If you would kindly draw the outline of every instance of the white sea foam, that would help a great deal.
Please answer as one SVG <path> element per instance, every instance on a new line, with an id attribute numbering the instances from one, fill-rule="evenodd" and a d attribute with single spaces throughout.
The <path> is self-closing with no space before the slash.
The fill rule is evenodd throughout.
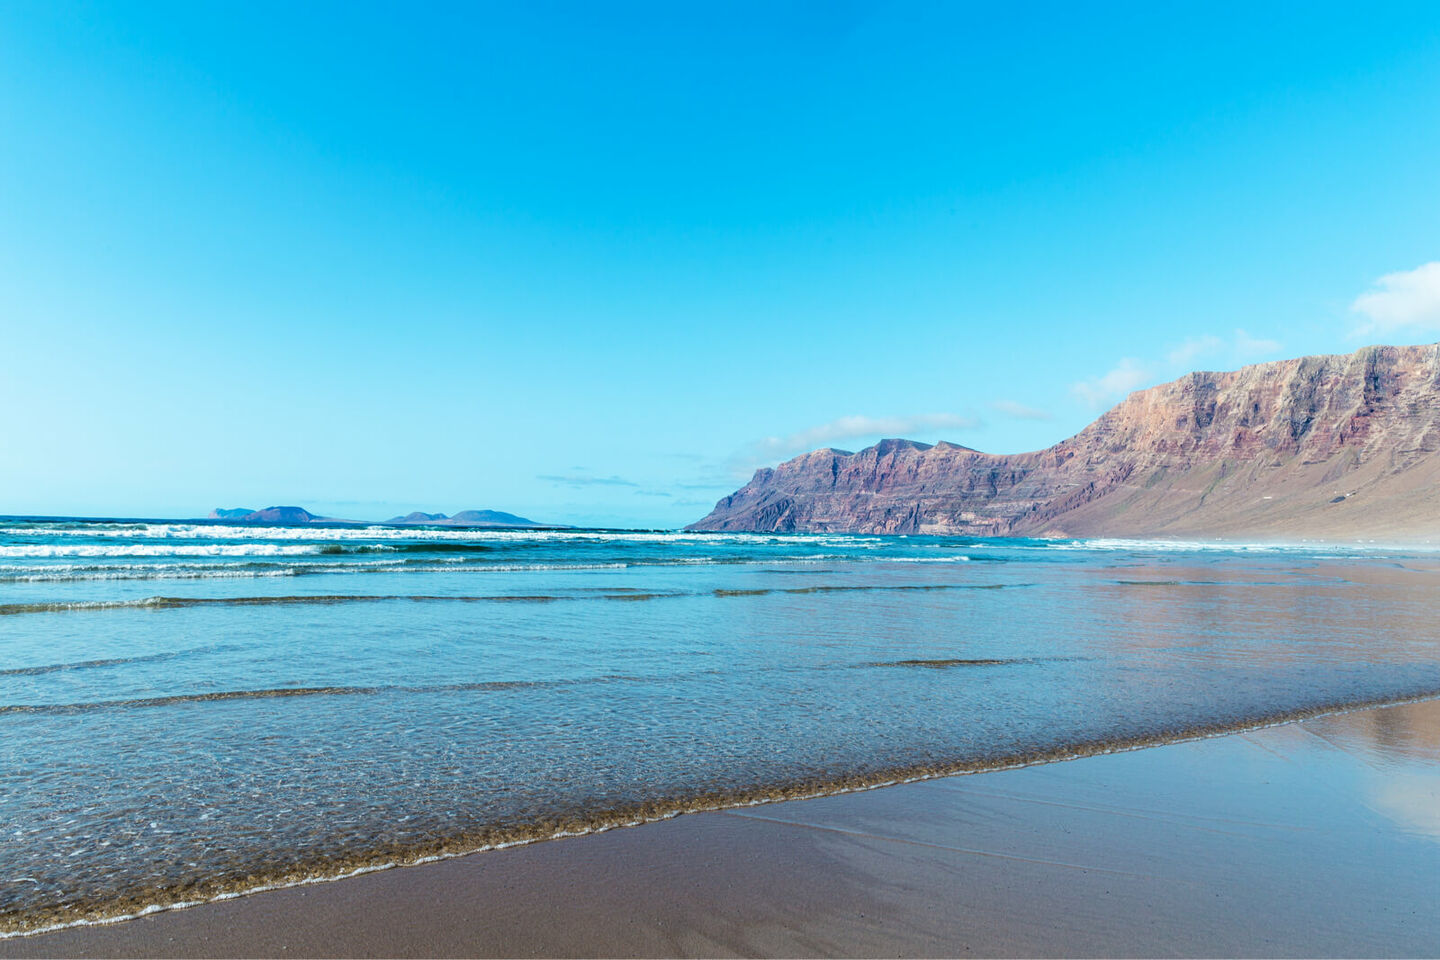
<path id="1" fill-rule="evenodd" d="M 1377 541 L 1338 542 L 1330 541 L 1251 542 L 1211 540 L 1095 538 L 1047 542 L 1046 549 L 1138 553 L 1212 553 L 1291 554 L 1309 556 L 1317 559 L 1380 558 L 1392 554 L 1423 554 L 1440 552 L 1440 544 L 1424 543 L 1400 544 Z"/>
<path id="2" fill-rule="evenodd" d="M 18 575 L 9 575 L 0 567 L 0 582 L 13 583 L 52 583 L 86 581 L 116 581 L 131 580 L 260 578 L 294 576 L 308 571 L 299 570 L 289 567 L 276 567 L 257 570 L 241 569 L 228 570 L 221 568 L 206 571 L 184 572 L 151 572 L 142 570 L 109 572 L 95 572 L 79 574 L 59 572 Z"/>
<path id="3" fill-rule="evenodd" d="M 816 543 L 862 546 L 882 546 L 886 537 L 850 534 L 788 534 L 637 531 L 469 529 L 436 529 L 387 527 L 267 526 L 236 526 L 184 523 L 146 523 L 129 525 L 32 526 L 0 528 L 0 536 L 13 537 L 82 538 L 165 540 L 256 540 L 361 541 L 572 542 L 729 544 L 748 545 L 778 543 L 793 544 Z"/>
<path id="4" fill-rule="evenodd" d="M 162 543 L 94 544 L 46 543 L 42 544 L 12 544 L 0 546 L 0 557 L 29 558 L 172 557 L 275 557 L 319 555 L 325 552 L 324 544 L 285 544 L 263 543 L 229 544 L 168 544 Z"/>
<path id="5" fill-rule="evenodd" d="M 711 532 L 398 528 L 378 525 L 363 527 L 219 525 L 214 523 L 157 523 L 0 526 L 0 537 L 45 537 L 48 541 L 119 539 L 162 542 L 135 544 L 130 555 L 184 555 L 180 546 L 166 546 L 163 541 L 270 541 L 278 550 L 280 542 L 333 543 L 369 543 L 379 547 L 390 542 L 552 543 L 678 544 L 727 546 L 788 545 L 818 545 L 852 549 L 882 549 L 888 544 L 903 542 L 912 547 L 926 538 L 837 533 L 715 533 Z M 1290 553 L 1365 556 L 1381 553 L 1407 554 L 1440 552 L 1440 543 L 1397 544 L 1380 541 L 1342 543 L 1304 540 L 1279 542 L 1143 538 L 1096 538 L 1031 541 L 1038 549 L 1084 551 Z M 1024 548 L 1026 541 L 1000 540 L 967 543 L 967 549 Z M 66 554 L 8 552 L 17 550 L 50 548 L 45 544 L 0 547 L 0 556 L 58 556 Z M 79 553 L 67 555 L 101 556 L 105 553 Z M 84 549 L 104 550 L 93 543 Z M 154 547 L 155 554 L 139 552 Z M 267 550 L 254 555 L 275 555 Z M 199 548 L 212 551 L 211 544 Z"/>
<path id="6" fill-rule="evenodd" d="M 147 562 L 11 564 L 0 564 L 0 574 L 16 574 L 69 573 L 146 571 L 151 572 L 191 572 L 217 570 L 241 570 L 268 566 L 271 562 L 262 560 L 253 562 L 203 561 L 173 562 Z M 408 563 L 404 558 L 345 560 L 336 559 L 287 561 L 282 564 L 291 568 L 309 569 L 389 567 Z"/>
<path id="7" fill-rule="evenodd" d="M 915 563 L 948 563 L 969 562 L 971 558 L 967 555 L 954 554 L 938 557 L 904 557 L 884 558 L 884 562 Z"/>
<path id="8" fill-rule="evenodd" d="M 17 567 L 0 564 L 0 582 L 9 583 L 148 580 L 239 579 L 298 576 L 321 574 L 390 573 L 493 573 L 608 570 L 627 569 L 633 565 L 625 562 L 590 563 L 487 564 L 457 563 L 447 558 L 424 564 L 399 566 L 405 561 L 357 561 L 338 563 L 292 563 L 258 567 L 247 564 L 186 565 L 178 564 L 129 564 L 72 566 L 68 565 Z"/>
<path id="9" fill-rule="evenodd" d="M 346 561 L 320 560 L 316 561 L 248 562 L 106 563 L 0 564 L 0 583 L 144 580 L 240 579 L 297 576 L 311 574 L 376 572 L 403 568 L 404 559 L 367 559 Z M 438 570 L 443 568 L 428 566 L 422 569 Z"/>

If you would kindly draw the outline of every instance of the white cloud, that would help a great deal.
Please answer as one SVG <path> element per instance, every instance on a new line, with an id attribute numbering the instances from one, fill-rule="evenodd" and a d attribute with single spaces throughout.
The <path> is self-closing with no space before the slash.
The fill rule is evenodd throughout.
<path id="1" fill-rule="evenodd" d="M 1208 334 L 1188 338 L 1167 352 L 1163 362 L 1146 363 L 1134 358 L 1124 358 L 1104 375 L 1075 383 L 1071 392 L 1089 407 L 1098 410 L 1108 408 L 1148 382 L 1185 374 L 1208 364 L 1210 369 L 1228 369 L 1271 358 L 1283 347 L 1278 341 L 1253 336 L 1238 327 L 1229 338 Z"/>
<path id="2" fill-rule="evenodd" d="M 1227 367 L 1243 365 L 1272 356 L 1281 349 L 1281 344 L 1274 340 L 1254 337 L 1242 329 L 1236 329 L 1231 338 L 1227 339 L 1213 335 L 1205 335 L 1186 339 L 1183 343 L 1169 351 L 1166 358 L 1170 366 L 1185 373 L 1195 369 L 1204 358 L 1211 358 Z"/>
<path id="3" fill-rule="evenodd" d="M 1002 399 L 993 401 L 990 405 L 992 409 L 1011 419 L 1046 421 L 1052 419 L 1052 414 L 1045 410 L 1032 407 L 1009 400 Z"/>
<path id="4" fill-rule="evenodd" d="M 782 437 L 774 436 L 752 442 L 732 456 L 729 461 L 732 471 L 739 476 L 747 475 L 756 465 L 783 460 L 804 452 L 839 444 L 844 441 L 863 440 L 883 437 L 908 438 L 918 434 L 932 435 L 937 431 L 956 431 L 971 430 L 980 426 L 980 421 L 972 417 L 946 413 L 896 417 L 847 416 Z"/>
<path id="5" fill-rule="evenodd" d="M 537 479 L 555 484 L 567 485 L 573 487 L 607 486 L 638 487 L 638 483 L 614 475 L 607 477 L 590 475 L 582 472 L 584 468 L 575 468 L 577 472 L 571 475 L 538 475 Z"/>
<path id="6" fill-rule="evenodd" d="M 1206 335 L 1201 337 L 1193 337 L 1186 340 L 1167 354 L 1167 361 L 1173 366 L 1189 369 L 1202 357 L 1213 355 L 1221 351 L 1225 344 L 1220 338 L 1212 335 Z"/>
<path id="7" fill-rule="evenodd" d="M 1102 376 L 1077 383 L 1072 386 L 1072 392 L 1091 408 L 1100 409 L 1112 405 L 1150 379 L 1150 372 L 1134 358 L 1124 358 L 1113 368 Z"/>
<path id="8" fill-rule="evenodd" d="M 1350 309 L 1367 319 L 1354 331 L 1357 336 L 1372 333 L 1387 333 L 1404 330 L 1433 331 L 1440 329 L 1440 261 L 1431 261 L 1412 270 L 1384 275 L 1375 281 L 1372 289 L 1356 297 Z"/>
<path id="9" fill-rule="evenodd" d="M 1272 339 L 1251 337 L 1244 329 L 1236 329 L 1233 347 L 1235 355 L 1241 362 L 1250 362 L 1270 357 L 1281 350 L 1282 344 L 1278 341 Z"/>

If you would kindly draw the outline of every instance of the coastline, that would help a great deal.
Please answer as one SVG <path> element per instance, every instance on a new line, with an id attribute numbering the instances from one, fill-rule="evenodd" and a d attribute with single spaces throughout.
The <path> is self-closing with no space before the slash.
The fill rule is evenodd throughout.
<path id="1" fill-rule="evenodd" d="M 757 789 L 659 799 L 638 805 L 591 812 L 582 817 L 548 820 L 506 828 L 486 828 L 475 834 L 460 834 L 416 848 L 368 850 L 347 859 L 281 873 L 252 874 L 239 884 L 221 877 L 191 888 L 177 899 L 157 899 L 149 892 L 129 901 L 105 901 L 76 917 L 74 907 L 50 914 L 33 914 L 22 927 L 0 927 L 0 945 L 9 940 L 95 926 L 110 925 L 271 892 L 338 882 L 388 870 L 417 867 L 551 841 L 578 838 L 673 820 L 681 815 L 741 811 L 751 808 L 853 794 L 959 776 L 988 774 L 1205 740 L 1378 708 L 1440 701 L 1440 691 L 1429 690 L 1378 699 L 1301 707 L 1237 720 L 1178 727 L 1137 736 L 1084 741 L 1028 752 L 888 769 L 824 780 L 801 780 Z"/>
<path id="2" fill-rule="evenodd" d="M 634 827 L 370 873 L 338 882 L 293 886 L 127 920 L 0 940 L 0 957 L 80 956 L 581 955 L 958 955 L 1148 954 L 1421 955 L 1440 941 L 1440 921 L 1430 905 L 1440 882 L 1440 699 L 1373 707 L 1061 762 L 915 780 L 910 783 L 691 814 Z"/>

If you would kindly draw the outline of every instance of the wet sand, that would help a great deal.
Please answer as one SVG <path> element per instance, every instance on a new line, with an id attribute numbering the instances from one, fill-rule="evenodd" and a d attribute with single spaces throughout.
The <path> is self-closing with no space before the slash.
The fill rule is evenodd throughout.
<path id="1" fill-rule="evenodd" d="M 1440 701 L 1360 711 L 1210 739 L 1021 769 L 944 778 L 858 793 L 683 816 L 670 821 L 268 893 L 122 922 L 0 942 L 0 957 L 85 956 L 606 956 L 847 955 L 1440 956 Z"/>

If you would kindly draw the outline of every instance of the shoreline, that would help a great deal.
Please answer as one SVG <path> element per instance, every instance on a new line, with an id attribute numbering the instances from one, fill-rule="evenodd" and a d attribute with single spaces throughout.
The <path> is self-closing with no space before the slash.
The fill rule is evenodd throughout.
<path id="1" fill-rule="evenodd" d="M 0 928 L 0 947 L 9 940 L 33 938 L 67 930 L 109 925 L 283 890 L 340 882 L 375 873 L 417 867 L 556 840 L 568 840 L 669 821 L 686 814 L 706 814 L 847 795 L 953 777 L 976 776 L 1221 738 L 1326 717 L 1440 700 L 1440 689 L 1417 694 L 1303 708 L 1238 721 L 1195 725 L 1175 731 L 1125 738 L 1094 740 L 1023 754 L 898 768 L 836 779 L 818 785 L 806 780 L 732 794 L 658 800 L 646 804 L 590 814 L 587 822 L 573 822 L 557 828 L 553 823 L 483 830 L 478 836 L 460 836 L 441 841 L 422 852 L 360 854 L 336 872 L 319 874 L 309 870 L 266 878 L 246 887 L 226 889 L 224 880 L 214 881 L 214 892 L 186 899 L 146 904 L 136 909 L 97 907 L 90 915 L 48 924 Z"/>
<path id="2" fill-rule="evenodd" d="M 917 793 L 933 795 L 937 789 L 964 792 L 1009 778 L 1036 781 L 1054 778 L 1055 771 L 1068 770 L 1061 778 L 1084 780 L 1118 763 L 1143 768 L 1179 754 L 1203 759 L 1233 751 L 1233 743 L 1287 741 L 1299 728 L 1349 729 L 1379 723 L 1378 717 L 1408 717 L 1409 725 L 1440 731 L 1440 702 L 1432 695 L 1384 705 L 1355 705 L 1306 711 L 1304 717 L 1269 718 L 1226 730 L 1208 730 L 1160 743 L 1117 745 L 1066 750 L 1067 756 L 1052 756 L 974 771 L 933 772 L 803 796 L 775 797 L 714 807 L 690 817 L 678 817 L 681 811 L 667 812 L 640 822 L 641 830 L 618 830 L 619 822 L 576 832 L 565 844 L 543 844 L 534 839 L 506 844 L 511 850 L 490 849 L 486 858 L 469 851 L 433 856 L 407 870 L 383 869 L 381 864 L 350 873 L 341 884 L 331 877 L 232 893 L 184 907 L 152 908 L 139 918 L 89 921 L 0 940 L 0 956 L 75 955 L 89 951 L 120 955 L 223 955 L 227 952 L 252 953 L 253 938 L 272 922 L 267 916 L 278 911 L 290 926 L 306 926 L 303 914 L 315 904 L 345 904 L 364 898 L 371 887 L 419 892 L 414 921 L 403 924 L 411 930 L 382 938 L 383 952 L 405 955 L 433 955 L 425 944 L 444 937 L 444 924 L 425 919 L 427 904 L 456 878 L 441 879 L 439 874 L 479 875 L 504 884 L 505 876 L 523 862 L 546 861 L 557 874 L 531 877 L 532 896 L 541 897 L 558 881 L 574 873 L 574 859 L 597 845 L 621 847 L 642 858 L 653 871 L 657 838 L 706 833 L 716 819 L 747 822 L 753 835 L 755 823 L 784 823 L 794 811 L 830 805 L 885 808 Z M 213 937 L 191 942 L 184 937 L 218 924 L 241 938 L 229 951 L 202 947 L 214 943 Z M 316 930 L 297 952 L 319 956 L 333 931 Z M 600 939 L 585 939 L 596 947 L 580 953 L 634 953 L 623 943 Z M 1427 761 L 1439 773 L 1440 737 L 1429 738 Z M 369 953 L 369 941 L 351 939 L 341 953 Z M 487 950 L 501 954 L 519 952 L 509 943 Z M 747 833 L 734 841 L 741 847 L 754 844 Z M 237 912 L 246 918 L 235 927 L 227 917 Z M 836 953 L 865 952 L 836 944 Z M 604 857 L 590 868 L 606 872 Z M 1226 778 L 1223 768 L 1209 775 Z M 789 947 L 776 952 L 808 952 Z M 702 878 L 688 877 L 692 885 Z"/>

